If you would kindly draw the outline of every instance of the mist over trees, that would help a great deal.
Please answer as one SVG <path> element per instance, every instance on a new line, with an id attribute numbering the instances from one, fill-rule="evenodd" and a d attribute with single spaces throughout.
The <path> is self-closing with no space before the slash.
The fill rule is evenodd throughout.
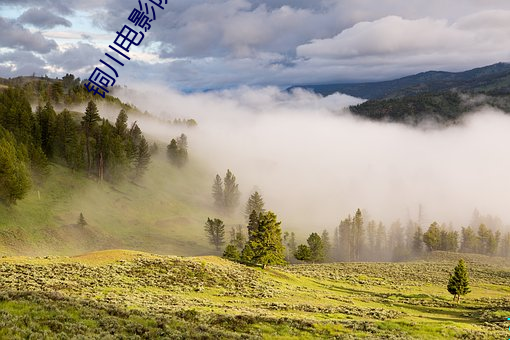
<path id="1" fill-rule="evenodd" d="M 179 168 L 183 167 L 188 161 L 188 143 L 186 134 L 182 134 L 177 138 L 172 139 L 167 147 L 167 155 L 171 163 L 175 166 Z"/>
<path id="2" fill-rule="evenodd" d="M 77 80 L 71 75 L 66 75 L 62 82 L 55 82 L 46 87 L 41 83 L 27 83 L 24 88 L 10 87 L 0 92 L 0 143 L 2 150 L 0 161 L 4 170 L 0 176 L 1 186 L 0 200 L 7 204 L 12 204 L 24 197 L 32 181 L 41 182 L 49 169 L 49 163 L 54 162 L 77 171 L 86 171 L 89 177 L 110 181 L 116 181 L 126 178 L 137 180 L 141 178 L 147 169 L 150 159 L 148 144 L 135 122 L 128 130 L 127 123 L 128 118 L 125 109 L 120 112 L 114 126 L 108 120 L 101 118 L 95 101 L 89 100 L 83 114 L 64 109 L 58 114 L 51 103 L 70 102 L 84 99 L 79 96 L 80 90 L 76 90 Z M 33 113 L 28 99 L 38 98 L 40 103 Z"/>
<path id="3" fill-rule="evenodd" d="M 208 218 L 204 227 L 204 231 L 205 231 L 209 241 L 209 243 L 215 247 L 218 252 L 221 247 L 225 242 L 225 226 L 222 220 L 215 218 L 214 219 Z"/>
<path id="4" fill-rule="evenodd" d="M 230 214 L 239 206 L 240 193 L 236 179 L 235 175 L 228 169 L 223 180 L 221 178 L 217 173 L 212 188 L 212 194 L 214 201 L 214 206 L 222 213 Z"/>
<path id="5" fill-rule="evenodd" d="M 251 194 L 246 204 L 245 209 L 245 216 L 248 221 L 251 215 L 254 210 L 256 214 L 260 214 L 261 212 L 265 212 L 264 206 L 264 202 L 262 197 L 257 190 L 252 194 Z"/>
<path id="6" fill-rule="evenodd" d="M 510 231 L 503 234 L 497 229 L 489 228 L 483 223 L 476 228 L 468 227 L 462 227 L 460 233 L 451 226 L 434 222 L 424 229 L 418 222 L 410 220 L 404 228 L 399 220 L 393 222 L 388 229 L 383 223 L 372 220 L 365 223 L 363 213 L 358 208 L 353 217 L 350 215 L 343 219 L 333 231 L 332 235 L 325 229 L 320 236 L 317 232 L 312 232 L 307 239 L 307 244 L 301 244 L 291 252 L 295 259 L 308 262 L 363 261 L 403 261 L 418 258 L 427 252 L 440 251 L 475 253 L 491 256 L 497 256 L 510 257 Z M 290 234 L 286 231 L 285 246 L 289 247 L 288 239 Z M 478 220 L 488 220 L 484 217 L 479 215 Z M 286 254 L 290 253 L 287 248 Z"/>

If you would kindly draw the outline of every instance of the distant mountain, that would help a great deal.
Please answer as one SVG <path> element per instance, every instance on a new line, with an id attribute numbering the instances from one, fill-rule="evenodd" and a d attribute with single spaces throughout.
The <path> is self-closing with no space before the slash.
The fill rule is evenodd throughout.
<path id="1" fill-rule="evenodd" d="M 497 94 L 505 94 L 510 93 L 510 63 L 499 63 L 492 65 L 461 72 L 455 72 L 429 71 L 389 81 L 362 83 L 338 84 L 310 85 L 304 85 L 294 86 L 288 89 L 299 88 L 303 88 L 312 90 L 317 93 L 324 95 L 328 95 L 338 92 L 365 99 L 380 99 L 395 98 L 426 93 L 434 93 L 454 90 L 459 92 L 472 93 Z"/>

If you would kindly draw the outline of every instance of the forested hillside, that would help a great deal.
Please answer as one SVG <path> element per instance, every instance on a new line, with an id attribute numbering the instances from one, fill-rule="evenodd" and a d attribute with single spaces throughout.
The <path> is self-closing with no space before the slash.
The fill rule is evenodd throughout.
<path id="1" fill-rule="evenodd" d="M 373 120 L 400 122 L 414 125 L 424 121 L 433 121 L 443 124 L 457 123 L 465 113 L 475 111 L 485 107 L 491 107 L 510 113 L 510 64 L 504 63 L 499 63 L 459 73 L 431 71 L 394 80 L 381 82 L 352 84 L 309 85 L 299 86 L 323 95 L 329 95 L 336 92 L 343 93 L 362 98 L 369 99 L 365 102 L 349 108 L 353 114 Z"/>
<path id="2" fill-rule="evenodd" d="M 0 184 L 0 254 L 75 254 L 81 252 L 114 247 L 134 248 L 167 253 L 196 254 L 207 252 L 209 248 L 201 238 L 196 239 L 195 229 L 199 231 L 208 211 L 207 201 L 190 194 L 190 190 L 208 190 L 209 183 L 200 167 L 190 165 L 184 172 L 172 164 L 161 150 L 164 146 L 153 142 L 149 143 L 136 122 L 128 122 L 128 114 L 138 115 L 142 114 L 138 109 L 114 97 L 92 98 L 76 78 L 69 74 L 62 79 L 22 77 L 4 81 L 0 91 Z M 119 113 L 113 123 L 104 118 L 98 108 L 106 105 Z M 183 131 L 196 125 L 196 121 L 175 119 L 170 124 Z"/>

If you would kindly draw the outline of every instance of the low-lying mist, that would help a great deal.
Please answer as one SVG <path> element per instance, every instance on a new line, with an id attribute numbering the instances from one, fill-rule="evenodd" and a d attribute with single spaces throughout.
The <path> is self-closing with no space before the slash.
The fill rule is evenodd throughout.
<path id="1" fill-rule="evenodd" d="M 510 117 L 489 108 L 466 116 L 462 124 L 449 127 L 416 128 L 400 124 L 373 122 L 353 117 L 346 108 L 363 100 L 338 94 L 324 98 L 304 91 L 288 93 L 272 87 L 259 89 L 245 88 L 215 92 L 186 94 L 158 87 L 146 87 L 134 91 L 115 93 L 122 99 L 163 119 L 193 118 L 199 123 L 197 128 L 182 131 L 149 119 L 137 120 L 143 131 L 166 144 L 181 131 L 188 135 L 191 161 L 205 163 L 210 172 L 211 186 L 216 172 L 223 176 L 228 168 L 236 175 L 242 195 L 242 205 L 255 188 L 262 193 L 267 208 L 276 212 L 286 228 L 298 228 L 316 231 L 337 226 L 341 219 L 361 208 L 367 212 L 365 219 L 376 219 L 388 223 L 394 220 L 418 219 L 418 206 L 422 206 L 422 222 L 427 225 L 434 221 L 451 222 L 457 227 L 468 225 L 475 208 L 484 214 L 498 215 L 506 224 L 510 219 L 510 152 Z"/>

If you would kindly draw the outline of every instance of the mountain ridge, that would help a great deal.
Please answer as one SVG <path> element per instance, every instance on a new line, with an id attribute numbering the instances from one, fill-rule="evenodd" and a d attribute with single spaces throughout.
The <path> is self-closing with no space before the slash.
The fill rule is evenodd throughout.
<path id="1" fill-rule="evenodd" d="M 437 92 L 455 90 L 464 92 L 481 93 L 510 93 L 510 63 L 504 62 L 503 62 L 459 72 L 433 71 L 428 71 L 415 74 L 396 79 L 376 82 L 354 83 L 343 83 L 299 85 L 290 87 L 286 90 L 291 90 L 297 88 L 304 88 L 325 96 L 338 92 L 365 99 L 381 99 L 396 98 L 430 92 Z"/>

